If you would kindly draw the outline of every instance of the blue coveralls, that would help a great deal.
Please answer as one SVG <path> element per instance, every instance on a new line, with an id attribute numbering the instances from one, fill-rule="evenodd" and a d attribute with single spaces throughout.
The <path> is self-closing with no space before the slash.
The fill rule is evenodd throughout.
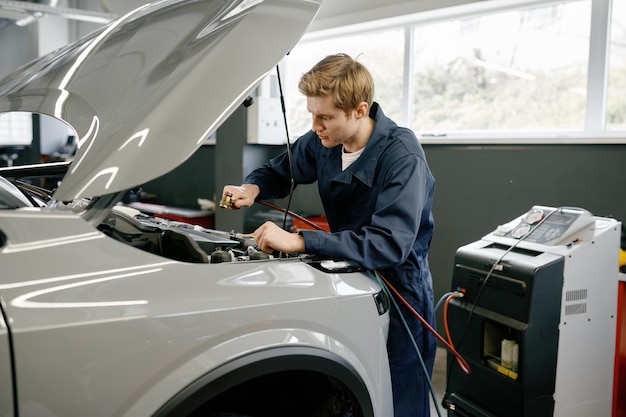
<path id="1" fill-rule="evenodd" d="M 434 295 L 427 257 L 434 227 L 433 217 L 431 212 L 434 190 L 434 179 L 427 164 L 423 150 L 416 137 L 409 129 L 399 127 L 385 115 L 378 104 L 374 103 L 369 114 L 375 121 L 375 127 L 362 155 L 344 171 L 340 170 L 342 146 L 325 148 L 312 130 L 295 141 L 292 147 L 293 172 L 295 184 L 307 184 L 317 181 L 319 192 L 331 233 L 319 231 L 300 231 L 305 241 L 306 253 L 354 260 L 369 270 L 378 270 L 409 302 L 418 313 L 434 327 Z M 416 417 L 429 416 L 430 411 L 428 386 L 416 353 L 396 309 L 391 309 L 388 351 L 393 389 L 395 417 Z M 258 199 L 286 197 L 290 189 L 290 169 L 286 151 L 253 172 L 243 182 L 257 184 L 261 190 Z M 401 312 L 410 326 L 431 377 L 436 347 L 436 338 L 399 302 Z"/>

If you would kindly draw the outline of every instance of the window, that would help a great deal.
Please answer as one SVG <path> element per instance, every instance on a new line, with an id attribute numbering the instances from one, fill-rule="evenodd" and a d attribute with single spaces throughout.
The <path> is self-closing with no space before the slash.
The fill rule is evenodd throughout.
<path id="1" fill-rule="evenodd" d="M 413 57 L 414 61 L 414 99 L 411 126 L 415 131 L 436 132 L 491 130 L 505 131 L 518 130 L 584 130 L 589 42 L 590 0 L 564 4 L 503 12 L 427 25 L 417 26 L 414 31 Z"/>
<path id="2" fill-rule="evenodd" d="M 626 130 L 626 1 L 613 1 L 610 37 L 609 54 L 609 66 L 607 94 L 606 128 L 609 130 Z"/>
<path id="3" fill-rule="evenodd" d="M 491 2 L 492 9 L 472 10 L 473 5 L 446 9 L 425 18 L 423 13 L 382 22 L 373 22 L 369 31 L 362 24 L 344 28 L 306 35 L 285 60 L 287 76 L 285 92 L 291 133 L 295 138 L 310 128 L 310 116 L 306 110 L 305 98 L 297 91 L 298 77 L 320 59 L 331 53 L 344 52 L 356 57 L 370 69 L 376 83 L 376 99 L 386 113 L 399 124 L 411 127 L 426 142 L 474 141 L 479 142 L 599 142 L 614 143 L 626 141 L 626 1 L 605 0 L 522 1 Z"/>

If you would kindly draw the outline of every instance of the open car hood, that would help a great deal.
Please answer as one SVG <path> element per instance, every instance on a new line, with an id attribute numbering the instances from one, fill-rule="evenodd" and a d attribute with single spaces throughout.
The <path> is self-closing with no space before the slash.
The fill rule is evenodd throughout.
<path id="1" fill-rule="evenodd" d="M 124 191 L 167 173 L 191 156 L 297 42 L 317 13 L 321 0 L 171 0 L 142 6 L 95 32 L 23 67 L 0 82 L 0 112 L 23 111 L 46 114 L 64 121 L 76 131 L 78 148 L 67 174 L 52 197 L 60 202 Z"/>

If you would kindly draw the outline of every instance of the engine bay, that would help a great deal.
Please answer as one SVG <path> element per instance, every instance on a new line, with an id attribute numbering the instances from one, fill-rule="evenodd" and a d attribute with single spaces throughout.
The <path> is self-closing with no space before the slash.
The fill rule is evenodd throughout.
<path id="1" fill-rule="evenodd" d="M 114 239 L 139 249 L 144 250 L 168 258 L 184 262 L 201 263 L 216 263 L 273 259 L 273 255 L 259 250 L 254 239 L 251 235 L 232 232 L 230 233 L 205 228 L 201 226 L 151 216 L 133 208 L 118 205 L 113 208 L 107 217 L 98 228 L 101 232 Z"/>

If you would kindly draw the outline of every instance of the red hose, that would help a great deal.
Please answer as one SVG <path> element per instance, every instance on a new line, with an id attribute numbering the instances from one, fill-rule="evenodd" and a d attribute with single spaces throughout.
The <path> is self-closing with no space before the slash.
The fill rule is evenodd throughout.
<path id="1" fill-rule="evenodd" d="M 308 219 L 305 218 L 295 213 L 270 203 L 263 201 L 257 201 L 257 203 L 258 203 L 265 206 L 279 211 L 283 213 L 287 212 L 287 214 L 301 221 L 314 228 L 315 229 L 324 231 L 325 230 L 318 225 Z"/>
<path id="2" fill-rule="evenodd" d="M 454 293 L 447 297 L 444 305 L 443 316 L 444 326 L 447 340 L 450 346 L 451 351 L 455 356 L 459 365 L 463 370 L 467 374 L 471 373 L 471 369 L 468 364 L 458 353 L 455 348 L 451 337 L 449 328 L 448 323 L 447 315 L 449 303 L 455 298 L 459 296 Z M 459 358 L 462 360 L 460 362 Z"/>
<path id="3" fill-rule="evenodd" d="M 430 325 L 402 296 L 387 280 L 382 274 L 378 273 L 378 274 L 383 280 L 387 286 L 402 303 L 411 311 L 414 316 L 418 318 L 427 329 L 436 336 L 439 341 L 455 356 L 457 362 L 464 372 L 468 374 L 472 371 L 469 365 L 465 360 L 456 350 L 453 345 L 440 336 L 438 332 L 434 329 Z M 456 297 L 452 294 L 446 302 L 448 303 L 450 299 Z M 447 322 L 445 316 L 444 317 L 445 326 L 447 332 Z"/>

